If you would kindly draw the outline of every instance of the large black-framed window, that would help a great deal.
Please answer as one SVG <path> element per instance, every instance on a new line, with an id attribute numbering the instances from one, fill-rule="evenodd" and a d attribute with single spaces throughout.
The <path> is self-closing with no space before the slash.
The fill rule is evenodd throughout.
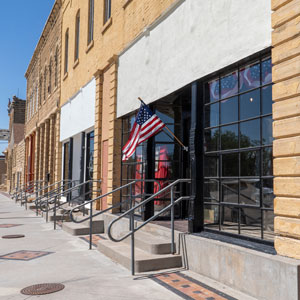
<path id="1" fill-rule="evenodd" d="M 272 82 L 271 61 L 270 57 L 262 57 L 249 64 L 240 66 L 224 74 L 220 73 L 204 83 L 204 157 L 203 162 L 204 168 L 204 228 L 267 241 L 273 241 L 273 223 L 274 219 L 273 208 L 273 197 L 272 122 Z"/>

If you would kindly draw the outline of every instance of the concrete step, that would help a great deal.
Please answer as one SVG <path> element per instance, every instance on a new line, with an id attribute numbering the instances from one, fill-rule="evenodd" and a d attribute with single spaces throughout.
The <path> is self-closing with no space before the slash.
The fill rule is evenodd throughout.
<path id="1" fill-rule="evenodd" d="M 140 230 L 135 233 L 135 243 L 136 247 L 149 253 L 154 254 L 170 254 L 171 252 L 171 244 L 170 239 L 165 239 L 159 236 Z M 125 243 L 130 244 L 131 242 L 131 237 L 129 237 L 124 240 Z M 124 236 L 126 232 L 125 232 L 120 236 Z M 176 243 L 175 245 L 175 252 L 176 250 Z"/>
<path id="2" fill-rule="evenodd" d="M 141 273 L 139 272 L 144 272 L 161 270 L 182 267 L 182 257 L 179 255 L 166 254 L 160 255 L 156 254 L 152 254 L 138 248 L 135 248 L 135 271 Z M 131 246 L 125 242 L 121 242 L 117 243 L 110 240 L 102 240 L 98 242 L 98 250 L 105 255 L 114 261 L 120 264 L 129 269 L 131 268 Z"/>
<path id="3" fill-rule="evenodd" d="M 67 232 L 71 234 L 76 236 L 79 235 L 85 235 L 89 234 L 89 224 L 87 220 L 86 222 L 77 224 L 79 223 L 67 222 L 62 224 L 62 229 Z M 97 221 L 93 221 L 92 233 L 95 234 L 104 232 L 104 221 L 102 220 L 95 220 Z"/>
<path id="4" fill-rule="evenodd" d="M 69 221 L 70 219 L 69 215 L 67 214 L 63 215 L 65 214 L 62 214 L 56 213 L 56 221 L 61 220 L 65 221 Z M 48 215 L 48 221 L 54 221 L 54 216 L 53 212 L 49 212 Z M 43 218 L 46 219 L 46 212 L 43 212 Z"/>

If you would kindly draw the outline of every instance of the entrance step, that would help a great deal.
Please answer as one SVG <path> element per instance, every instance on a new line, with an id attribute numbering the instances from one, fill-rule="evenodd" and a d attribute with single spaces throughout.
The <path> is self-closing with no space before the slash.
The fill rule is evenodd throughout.
<path id="1" fill-rule="evenodd" d="M 171 244 L 170 239 L 165 239 L 144 231 L 140 230 L 135 233 L 135 246 L 140 249 L 152 254 L 170 254 L 171 252 Z M 129 237 L 124 240 L 125 243 L 130 244 L 131 240 L 131 237 Z M 176 244 L 175 246 L 175 252 L 176 250 Z M 125 232 L 124 234 L 121 235 L 125 235 Z"/>
<path id="2" fill-rule="evenodd" d="M 62 214 L 56 213 L 56 221 L 69 221 L 70 219 L 69 215 L 67 214 Z M 48 215 L 48 220 L 50 221 L 54 221 L 54 216 L 53 212 L 49 212 Z M 46 219 L 46 214 L 47 213 L 43 212 L 43 218 Z"/>
<path id="3" fill-rule="evenodd" d="M 76 236 L 79 235 L 85 235 L 89 234 L 89 221 L 86 221 L 82 223 L 76 223 L 71 222 L 63 223 L 62 225 L 62 229 L 67 232 L 71 234 Z M 92 232 L 93 234 L 102 233 L 104 232 L 104 221 L 102 220 L 95 220 L 94 222 L 93 220 Z"/>
<path id="4" fill-rule="evenodd" d="M 135 249 L 135 271 L 141 273 L 139 272 L 144 272 L 161 270 L 182 267 L 182 256 L 175 254 L 176 255 L 168 254 L 153 254 L 141 249 L 137 247 Z M 105 255 L 114 261 L 120 264 L 129 269 L 131 268 L 131 246 L 126 242 L 121 242 L 117 243 L 110 240 L 100 240 L 98 243 L 98 250 Z"/>

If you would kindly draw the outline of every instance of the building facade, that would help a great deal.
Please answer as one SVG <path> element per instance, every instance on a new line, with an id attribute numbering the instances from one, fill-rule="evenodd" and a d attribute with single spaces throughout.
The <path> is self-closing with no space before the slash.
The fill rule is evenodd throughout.
<path id="1" fill-rule="evenodd" d="M 22 185 L 24 182 L 24 163 L 25 159 L 24 136 L 25 113 L 26 107 L 26 101 L 18 98 L 15 95 L 12 100 L 8 105 L 9 125 L 9 134 L 8 146 L 5 152 L 6 161 L 7 167 L 7 191 L 11 192 Z"/>
<path id="2" fill-rule="evenodd" d="M 25 181 L 39 180 L 52 183 L 60 179 L 61 156 L 59 138 L 59 126 L 60 118 L 59 103 L 60 103 L 61 67 L 61 1 L 56 1 L 49 16 L 35 50 L 25 75 L 27 82 L 27 98 L 25 132 Z"/>

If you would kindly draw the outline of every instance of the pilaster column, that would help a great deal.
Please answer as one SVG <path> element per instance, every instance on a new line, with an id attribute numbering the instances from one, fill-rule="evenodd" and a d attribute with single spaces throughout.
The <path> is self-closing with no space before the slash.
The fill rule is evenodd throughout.
<path id="1" fill-rule="evenodd" d="M 54 170 L 55 178 L 55 182 L 61 180 L 62 176 L 61 177 L 62 169 L 62 145 L 60 141 L 60 112 L 59 110 L 56 114 L 54 130 L 55 130 L 55 167 L 54 165 L 55 172 Z"/>
<path id="2" fill-rule="evenodd" d="M 101 180 L 101 151 L 102 131 L 101 127 L 102 123 L 102 109 L 103 87 L 103 74 L 100 70 L 95 73 L 96 85 L 95 113 L 94 142 L 94 155 L 93 178 L 95 180 Z M 94 182 L 93 185 L 93 190 L 100 190 L 101 184 Z M 101 205 L 100 201 L 97 201 L 95 207 L 97 210 L 101 209 Z M 97 197 L 100 193 L 93 192 L 93 197 Z"/>

